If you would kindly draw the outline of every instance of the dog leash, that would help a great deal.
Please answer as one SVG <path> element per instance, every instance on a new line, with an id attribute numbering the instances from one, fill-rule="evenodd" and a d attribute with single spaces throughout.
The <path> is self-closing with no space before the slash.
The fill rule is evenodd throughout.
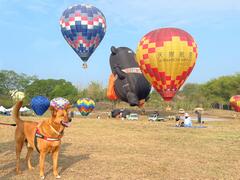
<path id="1" fill-rule="evenodd" d="M 1 123 L 0 121 L 0 125 L 5 125 L 12 126 L 16 126 L 16 124 Z"/>

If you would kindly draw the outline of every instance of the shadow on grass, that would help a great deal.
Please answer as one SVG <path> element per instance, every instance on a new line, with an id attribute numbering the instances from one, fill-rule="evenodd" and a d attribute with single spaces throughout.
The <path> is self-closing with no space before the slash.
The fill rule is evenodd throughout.
<path id="1" fill-rule="evenodd" d="M 0 157 L 4 157 L 9 160 L 4 161 L 0 163 L 0 179 L 10 179 L 16 177 L 15 167 L 16 165 L 15 145 L 15 141 L 12 141 L 8 142 L 0 143 Z M 72 143 L 65 143 L 61 145 L 61 147 L 59 157 L 58 167 L 60 175 L 80 161 L 89 159 L 90 154 L 85 154 L 69 155 L 66 153 L 64 153 L 71 144 Z M 25 173 L 24 172 L 24 176 L 29 174 L 29 178 L 30 178 L 34 175 L 35 176 L 39 176 L 39 170 L 38 166 L 39 162 L 39 155 L 35 150 L 32 155 L 32 159 L 31 161 L 34 168 L 35 166 L 35 170 L 31 171 L 28 170 L 25 158 L 21 158 L 20 166 L 21 172 L 30 171 Z M 49 153 L 45 161 L 45 166 L 46 168 L 46 163 L 50 163 L 50 168 L 46 169 L 45 167 L 45 175 L 53 174 L 52 173 L 52 159 Z M 22 152 L 21 157 L 25 157 L 26 154 Z M 23 149 L 25 148 L 27 147 L 23 147 Z M 4 162 L 8 161 L 8 163 Z"/>

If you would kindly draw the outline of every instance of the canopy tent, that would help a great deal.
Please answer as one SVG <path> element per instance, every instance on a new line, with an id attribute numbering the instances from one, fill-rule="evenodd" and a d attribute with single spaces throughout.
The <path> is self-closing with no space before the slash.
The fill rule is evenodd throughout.
<path id="1" fill-rule="evenodd" d="M 6 108 L 2 106 L 0 106 L 0 112 L 5 113 L 6 112 Z"/>
<path id="2" fill-rule="evenodd" d="M 11 112 L 13 109 L 13 107 L 6 109 L 7 112 Z"/>
<path id="3" fill-rule="evenodd" d="M 19 111 L 22 112 L 30 111 L 32 109 L 30 109 L 26 107 L 21 107 Z"/>

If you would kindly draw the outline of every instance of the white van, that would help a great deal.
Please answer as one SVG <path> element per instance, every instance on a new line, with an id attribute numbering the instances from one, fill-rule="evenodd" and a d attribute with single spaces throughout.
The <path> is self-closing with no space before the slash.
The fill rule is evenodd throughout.
<path id="1" fill-rule="evenodd" d="M 138 114 L 134 113 L 130 113 L 132 114 L 126 116 L 127 119 L 130 120 L 138 120 Z"/>

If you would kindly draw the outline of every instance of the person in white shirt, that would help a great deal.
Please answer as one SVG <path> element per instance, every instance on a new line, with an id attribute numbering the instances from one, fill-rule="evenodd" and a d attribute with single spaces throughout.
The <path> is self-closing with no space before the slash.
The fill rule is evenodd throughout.
<path id="1" fill-rule="evenodd" d="M 179 127 L 183 127 L 184 126 L 185 112 L 181 112 L 177 115 L 179 116 L 176 116 L 176 126 Z"/>
<path id="2" fill-rule="evenodd" d="M 191 118 L 188 113 L 185 113 L 184 126 L 185 127 L 192 127 L 192 123 Z"/>

